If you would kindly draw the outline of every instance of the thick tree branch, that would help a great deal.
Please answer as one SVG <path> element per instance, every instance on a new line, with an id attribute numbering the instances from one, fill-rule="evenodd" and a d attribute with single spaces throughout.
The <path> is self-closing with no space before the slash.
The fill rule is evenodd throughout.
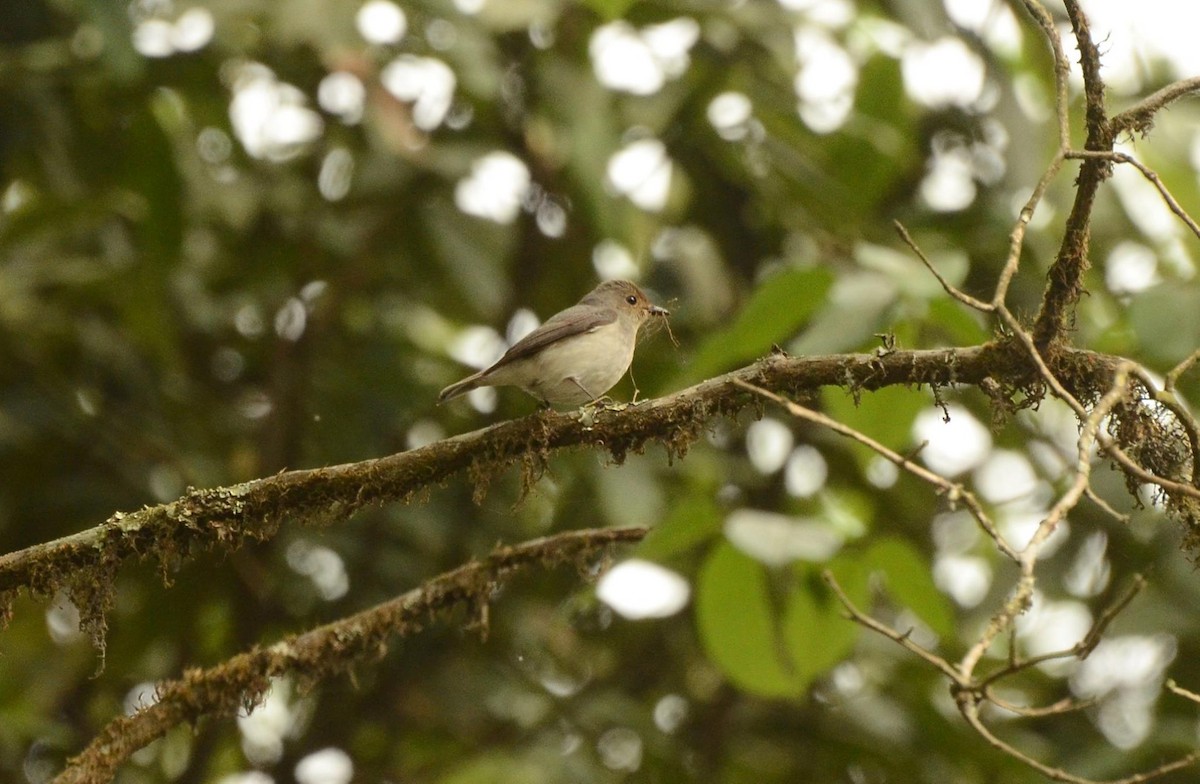
<path id="1" fill-rule="evenodd" d="M 247 705 L 255 705 L 269 690 L 272 678 L 291 673 L 313 683 L 345 671 L 358 662 L 374 662 L 384 653 L 391 637 L 414 635 L 436 616 L 458 606 L 472 610 L 486 605 L 497 586 L 519 570 L 585 561 L 610 545 L 639 541 L 647 531 L 642 528 L 574 530 L 511 547 L 499 547 L 483 560 L 465 564 L 385 603 L 262 648 L 254 648 L 211 668 L 189 670 L 179 679 L 158 684 L 155 704 L 110 722 L 55 780 L 53 784 L 93 784 L 110 781 L 131 755 L 174 727 L 208 715 L 230 715 Z"/>
<path id="2" fill-rule="evenodd" d="M 541 465 L 552 452 L 571 447 L 604 448 L 617 462 L 655 442 L 665 445 L 672 460 L 682 456 L 713 420 L 758 403 L 755 395 L 733 383 L 736 378 L 769 390 L 792 394 L 812 391 L 824 386 L 844 386 L 856 391 L 898 384 L 976 384 L 991 376 L 1011 383 L 1031 373 L 1020 353 L 997 343 L 974 348 L 894 352 L 885 356 L 837 355 L 798 358 L 775 354 L 749 366 L 664 397 L 619 409 L 599 409 L 586 418 L 580 413 L 539 412 L 383 458 L 321 468 L 290 471 L 233 486 L 189 492 L 176 501 L 114 516 L 97 527 L 0 557 L 0 615 L 7 611 L 19 588 L 45 597 L 63 589 L 70 593 L 94 636 L 101 633 L 109 583 L 120 564 L 131 557 L 156 558 L 166 566 L 200 550 L 233 549 L 246 540 L 270 539 L 282 523 L 325 524 L 345 519 L 365 505 L 407 501 L 418 491 L 439 484 L 460 471 L 468 471 L 481 494 L 492 477 L 519 461 Z M 1089 355 L 1100 375 L 1111 361 Z"/>
<path id="3" fill-rule="evenodd" d="M 1111 164 L 1105 160 L 1089 159 L 1082 163 L 1076 185 L 1075 197 L 1057 257 L 1047 275 L 1048 281 L 1033 329 L 1034 343 L 1041 352 L 1063 341 L 1068 330 L 1074 309 L 1083 291 L 1083 277 L 1090 265 L 1089 257 L 1090 220 L 1096 195 L 1100 186 L 1111 174 Z M 1086 138 L 1085 150 L 1111 152 L 1114 136 L 1106 115 L 1104 85 L 1100 72 L 1100 57 L 1098 48 L 1092 38 L 1087 20 L 1075 0 L 1066 0 L 1065 5 L 1076 39 L 1084 81 Z"/>
<path id="4" fill-rule="evenodd" d="M 671 459 L 681 457 L 717 417 L 730 416 L 755 403 L 758 397 L 737 382 L 788 395 L 810 393 L 824 386 L 841 386 L 855 393 L 897 384 L 982 385 L 990 395 L 1014 393 L 1047 377 L 1058 392 L 1073 400 L 1073 393 L 1097 397 L 1110 386 L 1119 359 L 1063 347 L 1049 364 L 1019 343 L 1030 336 L 1020 331 L 1011 339 L 971 348 L 891 352 L 881 355 L 769 356 L 749 366 L 664 397 L 629 406 L 570 413 L 540 412 L 383 458 L 322 468 L 291 471 L 229 487 L 191 491 L 176 501 L 126 514 L 119 513 L 97 527 L 0 557 L 0 614 L 9 612 L 13 598 L 22 589 L 44 597 L 64 589 L 80 609 L 84 627 L 100 645 L 116 572 L 129 557 L 158 559 L 165 570 L 199 550 L 234 549 L 246 540 L 270 539 L 282 523 L 325 524 L 343 520 L 365 505 L 407 501 L 416 493 L 466 469 L 480 495 L 494 476 L 520 462 L 535 474 L 553 452 L 572 447 L 604 448 L 616 462 L 654 442 L 664 444 Z M 1171 494 L 1195 492 L 1168 476 L 1157 476 L 1120 451 L 1118 443 L 1102 436 L 1100 444 L 1140 481 L 1156 481 Z"/>

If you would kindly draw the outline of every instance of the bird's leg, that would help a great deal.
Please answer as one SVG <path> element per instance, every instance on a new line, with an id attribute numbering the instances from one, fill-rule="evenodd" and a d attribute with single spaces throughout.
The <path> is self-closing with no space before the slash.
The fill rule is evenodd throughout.
<path id="1" fill-rule="evenodd" d="M 589 404 L 595 404 L 599 398 L 591 393 L 578 379 L 573 376 L 569 376 L 566 380 L 570 381 L 573 384 L 589 398 Z"/>
<path id="2" fill-rule="evenodd" d="M 574 377 L 568 377 L 568 379 L 590 398 L 590 399 L 580 407 L 594 410 L 600 408 L 610 409 L 619 407 L 613 399 L 607 395 L 597 396 L 594 395 Z"/>

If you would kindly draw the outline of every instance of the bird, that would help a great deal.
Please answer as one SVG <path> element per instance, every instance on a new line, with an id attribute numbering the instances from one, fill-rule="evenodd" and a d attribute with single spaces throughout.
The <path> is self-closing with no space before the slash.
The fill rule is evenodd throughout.
<path id="1" fill-rule="evenodd" d="M 548 406 L 575 406 L 595 402 L 615 385 L 630 368 L 640 327 L 650 318 L 667 318 L 669 311 L 652 303 L 634 283 L 624 280 L 609 280 L 601 283 L 574 305 L 561 311 L 513 345 L 493 365 L 446 387 L 438 396 L 438 404 L 443 403 L 479 387 L 516 386 Z"/>

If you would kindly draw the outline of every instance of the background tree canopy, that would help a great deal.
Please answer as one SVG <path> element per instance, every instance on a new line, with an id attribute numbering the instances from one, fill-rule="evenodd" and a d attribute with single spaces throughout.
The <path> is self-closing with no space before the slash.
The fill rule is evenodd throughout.
<path id="1" fill-rule="evenodd" d="M 1184 401 L 1200 391 L 1185 362 L 1200 345 L 1200 287 L 1195 283 L 1200 157 L 1193 9 L 1158 1 L 1117 12 L 1098 2 L 758 0 L 736 3 L 523 0 L 205 1 L 6 0 L 0 21 L 0 554 L 0 781 L 90 781 L 153 782 L 785 782 L 1009 782 L 1122 778 L 1149 769 L 1184 782 L 1197 724 L 1200 685 L 1200 584 L 1194 572 L 1197 433 Z M 670 329 L 647 337 L 616 399 L 659 399 L 623 410 L 543 414 L 520 392 L 483 390 L 439 408 L 435 394 L 605 278 L 633 278 L 671 311 Z"/>

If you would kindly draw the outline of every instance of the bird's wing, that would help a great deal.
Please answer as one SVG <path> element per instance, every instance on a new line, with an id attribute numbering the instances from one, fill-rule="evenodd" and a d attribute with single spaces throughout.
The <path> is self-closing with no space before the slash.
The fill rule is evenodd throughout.
<path id="1" fill-rule="evenodd" d="M 616 312 L 608 308 L 583 307 L 575 305 L 557 314 L 512 346 L 488 371 L 504 366 L 514 361 L 531 356 L 552 343 L 567 337 L 588 332 L 616 321 Z"/>

